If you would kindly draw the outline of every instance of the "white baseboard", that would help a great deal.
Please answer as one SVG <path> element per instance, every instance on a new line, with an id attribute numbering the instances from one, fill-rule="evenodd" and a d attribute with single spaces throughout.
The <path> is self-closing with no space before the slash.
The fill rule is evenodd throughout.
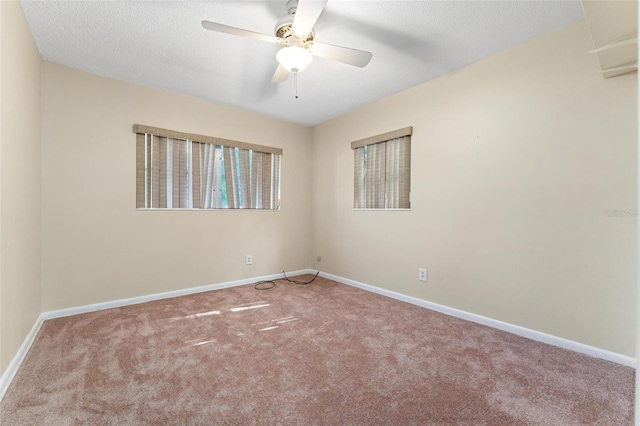
<path id="1" fill-rule="evenodd" d="M 0 401 L 2 400 L 9 386 L 30 348 L 42 325 L 45 320 L 64 317 L 74 315 L 142 303 L 157 300 L 193 294 L 214 290 L 254 283 L 258 281 L 278 279 L 283 278 L 282 273 L 265 276 L 245 279 L 203 286 L 172 291 L 94 304 L 59 310 L 45 312 L 41 313 L 32 328 L 4 373 L 0 378 Z M 317 272 L 310 269 L 287 272 L 291 276 Z"/>
<path id="2" fill-rule="evenodd" d="M 511 333 L 537 341 L 609 361 L 634 368 L 636 368 L 637 363 L 635 358 L 591 346 L 523 327 L 493 319 L 424 300 L 359 282 L 327 273 L 321 272 L 320 276 L 345 284 L 426 308 L 452 316 L 467 320 Z"/>
<path id="3" fill-rule="evenodd" d="M 41 327 L 43 322 L 42 315 L 40 315 L 36 321 L 12 360 L 5 371 L 0 378 L 0 401 L 2 400 L 10 384 L 17 372 L 21 364 L 25 358 Z"/>
<path id="4" fill-rule="evenodd" d="M 166 292 L 112 301 L 59 310 L 45 312 L 40 315 L 44 320 L 69 316 L 78 314 L 91 312 L 153 301 L 193 294 L 254 283 L 258 281 L 278 279 L 282 278 L 284 274 L 280 273 L 266 276 L 250 278 L 210 285 L 189 288 Z M 309 269 L 293 271 L 286 273 L 291 276 L 316 272 Z"/>

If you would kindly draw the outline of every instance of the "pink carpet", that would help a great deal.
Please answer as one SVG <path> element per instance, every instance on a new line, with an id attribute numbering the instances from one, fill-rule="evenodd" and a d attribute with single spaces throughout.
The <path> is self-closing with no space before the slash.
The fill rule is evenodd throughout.
<path id="1" fill-rule="evenodd" d="M 150 424 L 187 425 L 235 424 L 244 425 L 632 425 L 634 369 L 560 349 L 320 278 L 305 287 L 281 281 L 271 290 L 258 291 L 249 285 L 46 321 L 0 406 L 0 425 Z"/>

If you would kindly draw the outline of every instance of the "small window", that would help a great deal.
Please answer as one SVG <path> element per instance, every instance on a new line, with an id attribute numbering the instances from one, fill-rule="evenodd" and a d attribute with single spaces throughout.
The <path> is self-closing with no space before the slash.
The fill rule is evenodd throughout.
<path id="1" fill-rule="evenodd" d="M 263 209 L 278 210 L 280 205 L 280 164 L 281 150 L 279 149 L 203 136 L 182 133 L 136 125 L 133 131 L 137 133 L 137 158 L 136 207 L 142 209 Z"/>
<path id="2" fill-rule="evenodd" d="M 410 209 L 410 179 L 411 141 L 412 127 L 402 129 L 354 142 L 350 145 L 354 151 L 354 209 Z"/>

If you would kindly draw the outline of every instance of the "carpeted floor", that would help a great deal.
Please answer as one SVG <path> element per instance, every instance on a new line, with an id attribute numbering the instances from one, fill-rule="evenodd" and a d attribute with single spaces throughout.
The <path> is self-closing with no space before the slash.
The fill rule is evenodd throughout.
<path id="1" fill-rule="evenodd" d="M 632 424 L 634 369 L 553 347 L 320 278 L 305 287 L 281 281 L 271 290 L 258 291 L 249 285 L 46 321 L 0 406 L 0 425 L 150 424 L 319 425 L 628 425 Z"/>

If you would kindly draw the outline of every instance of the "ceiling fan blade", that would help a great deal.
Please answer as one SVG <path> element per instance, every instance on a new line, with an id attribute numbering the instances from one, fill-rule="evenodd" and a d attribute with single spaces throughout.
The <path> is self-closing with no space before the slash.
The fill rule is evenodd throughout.
<path id="1" fill-rule="evenodd" d="M 272 81 L 274 83 L 281 83 L 287 81 L 289 77 L 289 71 L 280 64 L 279 65 L 274 74 Z"/>
<path id="2" fill-rule="evenodd" d="M 293 32 L 300 36 L 304 37 L 309 34 L 326 5 L 328 0 L 299 0 L 292 25 Z"/>
<path id="3" fill-rule="evenodd" d="M 229 26 L 205 20 L 203 20 L 201 24 L 206 29 L 211 31 L 220 32 L 228 34 L 251 38 L 268 42 L 277 43 L 278 41 L 277 37 L 267 35 L 251 31 Z"/>
<path id="4" fill-rule="evenodd" d="M 362 68 L 368 64 L 372 57 L 372 53 L 360 50 L 338 46 L 322 43 L 313 42 L 313 44 L 309 47 L 309 51 L 314 55 L 320 57 L 334 61 L 340 62 Z"/>

